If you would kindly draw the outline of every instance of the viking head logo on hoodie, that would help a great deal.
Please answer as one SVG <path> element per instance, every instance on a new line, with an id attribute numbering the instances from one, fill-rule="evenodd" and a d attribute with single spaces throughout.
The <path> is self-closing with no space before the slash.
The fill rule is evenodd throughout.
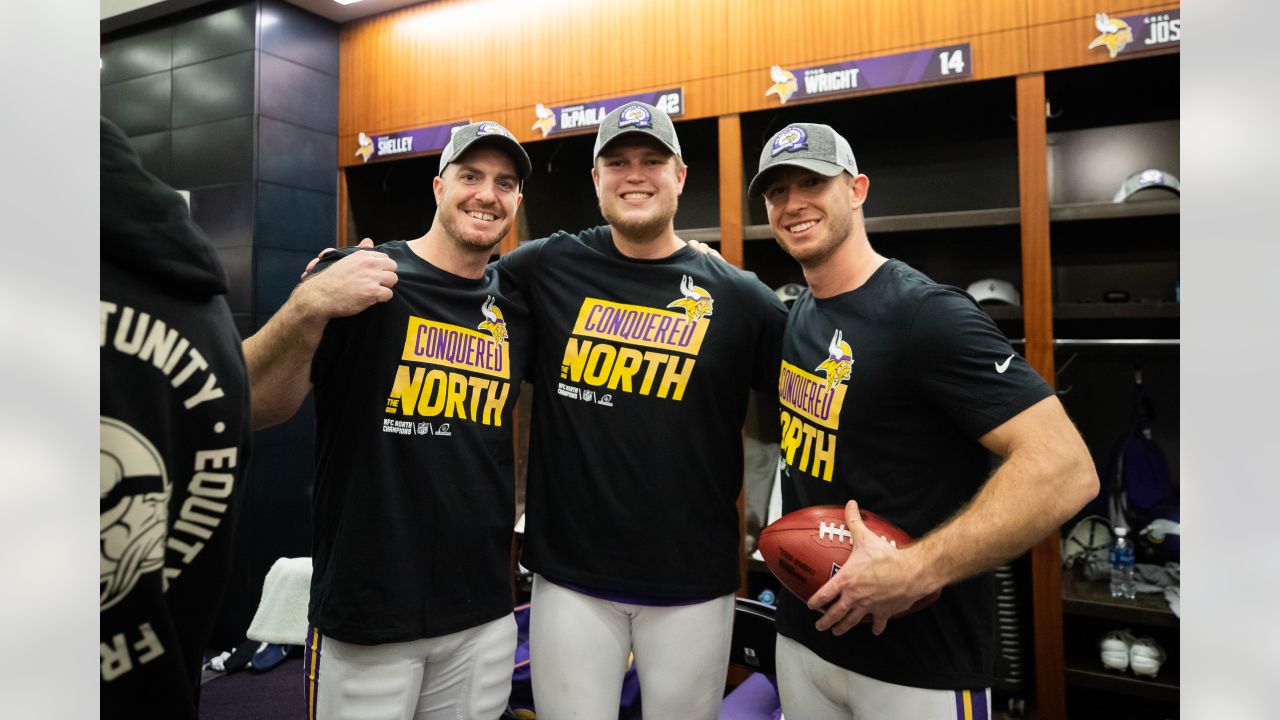
<path id="1" fill-rule="evenodd" d="M 501 309 L 495 306 L 495 299 L 490 295 L 482 306 L 481 311 L 485 318 L 476 328 L 490 332 L 496 342 L 500 344 L 508 340 L 508 329 Z"/>
<path id="2" fill-rule="evenodd" d="M 125 598 L 145 574 L 163 570 L 165 558 L 165 544 L 168 532 L 168 506 L 172 489 L 160 453 L 148 439 L 131 426 L 113 418 L 100 417 L 100 610 L 106 610 Z"/>
<path id="3" fill-rule="evenodd" d="M 702 318 L 713 314 L 713 300 L 708 291 L 695 285 L 691 277 L 684 275 L 679 289 L 684 297 L 668 304 L 667 308 L 681 308 L 685 311 L 687 320 L 692 323 Z"/>
<path id="4" fill-rule="evenodd" d="M 852 357 L 850 346 L 844 341 L 841 330 L 836 330 L 829 345 L 829 357 L 814 370 L 826 372 L 827 388 L 831 389 L 848 379 L 851 375 L 851 368 L 854 361 Z"/>

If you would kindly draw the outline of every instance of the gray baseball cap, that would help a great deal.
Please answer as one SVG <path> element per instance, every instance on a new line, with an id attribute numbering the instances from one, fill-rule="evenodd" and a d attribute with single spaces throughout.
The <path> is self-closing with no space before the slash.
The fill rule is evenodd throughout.
<path id="1" fill-rule="evenodd" d="M 462 126 L 453 131 L 449 141 L 444 148 L 440 157 L 439 174 L 443 174 L 445 167 L 451 162 L 455 161 L 470 148 L 478 144 L 489 144 L 508 154 L 516 165 L 518 178 L 522 181 L 528 177 L 532 170 L 532 164 L 525 150 L 509 131 L 500 124 L 490 121 L 481 121 Z"/>
<path id="2" fill-rule="evenodd" d="M 765 187 L 765 176 L 775 168 L 783 166 L 796 166 L 831 177 L 846 171 L 855 176 L 859 174 L 852 150 L 847 140 L 828 125 L 812 123 L 795 123 L 785 127 L 773 135 L 761 152 L 757 173 L 751 181 L 748 190 L 750 196 L 762 194 Z"/>
<path id="3" fill-rule="evenodd" d="M 666 112 L 646 103 L 634 101 L 625 104 L 608 113 L 599 126 L 594 148 L 593 159 L 597 158 L 608 144 L 621 136 L 634 133 L 644 134 L 656 139 L 678 157 L 682 157 L 680 146 L 672 120 Z"/>

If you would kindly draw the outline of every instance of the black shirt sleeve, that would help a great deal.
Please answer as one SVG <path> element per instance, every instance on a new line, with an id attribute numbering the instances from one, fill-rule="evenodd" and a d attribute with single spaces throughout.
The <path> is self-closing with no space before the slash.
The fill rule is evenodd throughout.
<path id="1" fill-rule="evenodd" d="M 320 343 L 312 360 L 311 369 L 311 381 L 314 386 L 320 386 L 332 375 L 333 369 L 341 364 L 340 356 L 344 348 L 352 345 L 348 341 L 349 329 L 352 324 L 351 317 L 331 318 L 327 323 Z M 344 257 L 359 250 L 353 247 L 340 249 L 327 253 L 319 259 L 309 276 L 322 272 Z"/>
<path id="2" fill-rule="evenodd" d="M 752 375 L 752 387 L 759 392 L 767 394 L 778 392 L 778 375 L 781 362 L 781 351 L 782 339 L 788 313 L 786 306 L 761 282 L 756 280 L 751 283 L 753 293 L 759 295 L 758 310 L 760 321 L 757 349 Z"/>
<path id="3" fill-rule="evenodd" d="M 501 256 L 497 262 L 497 266 L 499 274 L 499 282 L 506 286 L 514 288 L 527 296 L 535 274 L 540 253 L 550 238 L 542 238 L 525 244 L 512 251 Z"/>
<path id="4" fill-rule="evenodd" d="M 909 346 L 916 370 L 912 375 L 918 392 L 931 399 L 970 437 L 976 440 L 1053 392 L 1021 355 L 1017 354 L 989 316 L 970 298 L 956 288 L 937 286 L 928 292 L 919 305 L 910 327 Z"/>

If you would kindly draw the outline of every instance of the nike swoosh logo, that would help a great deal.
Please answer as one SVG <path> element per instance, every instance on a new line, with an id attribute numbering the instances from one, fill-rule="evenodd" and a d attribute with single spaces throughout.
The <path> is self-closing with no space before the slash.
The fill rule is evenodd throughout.
<path id="1" fill-rule="evenodd" d="M 1015 354 L 1011 354 L 1003 363 L 995 363 L 995 370 L 1000 374 L 1004 374 L 1009 367 L 1012 360 Z"/>

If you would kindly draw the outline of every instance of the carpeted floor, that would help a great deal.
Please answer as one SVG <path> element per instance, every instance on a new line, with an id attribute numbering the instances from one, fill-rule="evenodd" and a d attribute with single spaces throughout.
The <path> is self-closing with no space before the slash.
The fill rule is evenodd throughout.
<path id="1" fill-rule="evenodd" d="M 290 658 L 265 674 L 247 670 L 215 677 L 204 682 L 201 687 L 200 720 L 298 720 L 305 717 L 302 658 Z"/>

